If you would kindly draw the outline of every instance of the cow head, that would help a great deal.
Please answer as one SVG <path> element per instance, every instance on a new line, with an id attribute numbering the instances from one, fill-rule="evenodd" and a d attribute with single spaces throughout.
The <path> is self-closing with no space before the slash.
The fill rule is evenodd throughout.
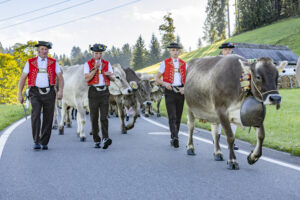
<path id="1" fill-rule="evenodd" d="M 265 103 L 263 104 L 268 104 L 277 105 L 277 109 L 279 109 L 281 101 L 281 97 L 277 89 L 277 83 L 279 75 L 278 71 L 282 70 L 287 64 L 287 62 L 285 61 L 281 62 L 279 66 L 276 67 L 273 63 L 273 60 L 270 58 L 260 58 L 254 63 L 250 63 L 240 60 L 239 60 L 244 71 L 251 74 L 251 91 L 255 98 L 259 101 Z"/>
<path id="2" fill-rule="evenodd" d="M 122 68 L 119 64 L 115 64 L 114 66 L 113 64 L 113 69 L 115 77 L 115 79 L 112 83 L 111 85 L 114 89 L 116 91 L 120 91 L 118 92 L 124 95 L 128 95 L 132 93 L 132 89 L 126 79 L 126 75 Z"/>
<path id="3" fill-rule="evenodd" d="M 141 80 L 136 84 L 138 85 L 138 89 L 137 92 L 139 95 L 144 105 L 148 105 L 148 106 L 152 105 L 151 99 L 150 95 L 151 95 L 152 88 L 150 84 L 150 81 L 148 80 Z"/>

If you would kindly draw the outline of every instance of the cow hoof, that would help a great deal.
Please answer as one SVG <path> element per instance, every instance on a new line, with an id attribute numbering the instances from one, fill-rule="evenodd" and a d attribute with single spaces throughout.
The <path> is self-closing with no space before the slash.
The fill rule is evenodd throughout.
<path id="1" fill-rule="evenodd" d="M 157 113 L 157 117 L 161 117 L 161 114 L 159 113 Z"/>
<path id="2" fill-rule="evenodd" d="M 227 162 L 228 168 L 228 169 L 233 170 L 239 170 L 239 164 L 236 162 L 232 163 L 234 162 L 228 162 L 230 161 Z"/>
<path id="3" fill-rule="evenodd" d="M 217 154 L 215 155 L 214 153 L 214 160 L 217 161 L 221 161 L 225 160 L 223 159 L 223 155 L 221 154 Z"/>
<path id="4" fill-rule="evenodd" d="M 71 124 L 67 124 L 67 128 L 71 128 Z"/>
<path id="5" fill-rule="evenodd" d="M 59 135 L 63 135 L 64 133 L 64 128 L 60 128 L 59 131 Z"/>
<path id="6" fill-rule="evenodd" d="M 149 115 L 150 114 L 145 114 L 145 118 L 146 116 L 148 119 Z"/>
<path id="7" fill-rule="evenodd" d="M 195 155 L 194 150 L 195 149 L 188 149 L 187 151 L 187 155 Z"/>
<path id="8" fill-rule="evenodd" d="M 51 128 L 54 130 L 55 130 L 59 127 L 55 125 Z"/>
<path id="9" fill-rule="evenodd" d="M 93 135 L 91 131 L 90 134 L 91 135 Z"/>
<path id="10" fill-rule="evenodd" d="M 122 134 L 127 134 L 127 130 L 122 130 Z"/>
<path id="11" fill-rule="evenodd" d="M 252 155 L 253 151 L 251 151 L 247 158 L 248 164 L 252 165 L 257 162 L 259 158 L 251 159 L 251 153 Z"/>
<path id="12" fill-rule="evenodd" d="M 152 112 L 150 112 L 150 115 L 154 115 L 154 113 Z"/>
<path id="13" fill-rule="evenodd" d="M 84 137 L 80 137 L 80 141 L 83 142 L 87 141 L 86 140 L 86 138 Z"/>

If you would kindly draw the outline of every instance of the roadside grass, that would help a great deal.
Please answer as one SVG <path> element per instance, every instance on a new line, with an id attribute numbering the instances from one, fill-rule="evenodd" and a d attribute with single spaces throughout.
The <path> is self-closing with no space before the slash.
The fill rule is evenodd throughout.
<path id="1" fill-rule="evenodd" d="M 21 105 L 11 105 L 1 104 L 0 107 L 0 131 L 1 131 L 7 127 L 14 122 L 24 117 L 24 113 L 23 109 Z M 27 115 L 30 114 L 30 111 L 28 110 L 26 110 Z"/>
<path id="2" fill-rule="evenodd" d="M 278 110 L 276 110 L 275 106 L 267 106 L 267 112 L 266 117 L 264 122 L 265 132 L 265 138 L 263 146 L 290 153 L 293 155 L 300 156 L 300 103 L 299 99 L 300 95 L 300 88 L 296 89 L 281 89 L 280 94 L 282 95 L 282 99 L 281 108 Z M 248 134 L 249 128 L 242 129 L 238 127 L 236 135 L 236 138 L 246 141 L 254 145 L 256 144 L 256 134 L 254 128 L 251 128 L 250 134 L 249 132 Z M 211 130 L 210 123 L 201 123 L 197 120 L 195 120 L 195 126 L 204 129 Z M 160 105 L 160 111 L 163 116 L 167 117 L 167 113 L 164 98 Z M 182 118 L 182 123 L 187 123 L 187 113 L 186 104 L 185 104 L 183 113 Z M 154 105 L 154 109 L 157 107 Z"/>

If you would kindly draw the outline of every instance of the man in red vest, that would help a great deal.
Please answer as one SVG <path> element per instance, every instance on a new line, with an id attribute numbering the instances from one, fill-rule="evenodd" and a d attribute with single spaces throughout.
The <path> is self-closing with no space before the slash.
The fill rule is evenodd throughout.
<path id="1" fill-rule="evenodd" d="M 56 94 L 54 87 L 56 84 L 56 78 L 59 82 L 59 89 L 57 95 L 58 99 L 61 99 L 63 95 L 63 86 L 64 82 L 60 67 L 56 60 L 52 58 L 48 57 L 48 51 L 52 48 L 52 44 L 50 42 L 40 41 L 35 46 L 37 47 L 38 57 L 30 58 L 25 65 L 24 69 L 19 82 L 19 88 L 18 99 L 21 105 L 24 101 L 22 94 L 23 89 L 25 84 L 26 78 L 28 78 L 28 85 L 30 88 L 29 93 L 29 97 L 32 106 L 31 119 L 32 132 L 34 143 L 33 149 L 37 150 L 41 149 L 46 150 L 48 149 L 48 143 L 50 139 L 53 119 L 55 102 Z M 41 126 L 41 119 L 40 117 L 42 108 L 43 110 L 43 114 L 42 129 Z"/>
<path id="2" fill-rule="evenodd" d="M 93 58 L 84 64 L 84 69 L 85 79 L 89 86 L 88 96 L 89 102 L 90 113 L 90 117 L 92 128 L 92 133 L 95 144 L 95 148 L 100 148 L 101 139 L 99 136 L 99 127 L 98 123 L 99 117 L 99 109 L 100 111 L 100 115 L 101 129 L 103 141 L 103 149 L 107 149 L 109 145 L 111 145 L 113 141 L 109 138 L 108 131 L 108 121 L 109 99 L 109 92 L 108 87 L 110 84 L 110 79 L 114 81 L 112 67 L 110 63 L 102 58 L 102 53 L 106 50 L 106 46 L 101 44 L 95 44 L 90 48 L 93 52 Z"/>
<path id="3" fill-rule="evenodd" d="M 178 58 L 180 51 L 181 47 L 176 43 L 171 43 L 168 47 L 171 57 L 163 61 L 160 66 L 159 70 L 156 77 L 156 82 L 161 85 L 165 87 L 165 101 L 168 115 L 170 132 L 171 132 L 171 145 L 176 148 L 180 147 L 179 146 L 179 141 L 178 134 L 180 126 L 182 113 L 184 104 L 184 91 L 185 77 L 187 64 L 182 60 Z M 163 77 L 163 80 L 160 78 Z"/>

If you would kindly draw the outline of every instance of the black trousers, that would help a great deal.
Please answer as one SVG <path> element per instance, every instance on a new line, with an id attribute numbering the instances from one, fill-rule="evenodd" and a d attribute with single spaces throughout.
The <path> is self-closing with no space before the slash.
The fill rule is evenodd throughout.
<path id="1" fill-rule="evenodd" d="M 31 116 L 32 136 L 33 136 L 34 143 L 39 143 L 43 145 L 47 145 L 50 139 L 52 127 L 53 119 L 55 104 L 56 93 L 53 86 L 52 88 L 51 86 L 50 92 L 47 94 L 41 95 L 37 87 L 31 87 L 29 91 L 29 98 L 31 102 L 32 107 Z M 42 130 L 41 127 L 41 110 L 43 110 L 42 125 Z"/>
<path id="2" fill-rule="evenodd" d="M 179 93 L 175 93 L 174 91 L 165 89 L 165 100 L 167 112 L 168 114 L 169 126 L 171 134 L 171 139 L 177 138 L 178 140 L 178 133 L 180 128 L 181 118 L 183 110 L 184 104 L 184 95 L 183 95 Z"/>
<path id="3" fill-rule="evenodd" d="M 109 90 L 107 89 L 104 91 L 97 91 L 95 87 L 90 87 L 88 93 L 89 104 L 90 112 L 90 118 L 92 127 L 92 131 L 94 142 L 100 142 L 101 138 L 99 136 L 99 127 L 98 123 L 99 117 L 99 110 L 100 112 L 100 117 L 101 127 L 102 137 L 104 138 L 108 138 L 108 121 L 109 101 Z"/>

